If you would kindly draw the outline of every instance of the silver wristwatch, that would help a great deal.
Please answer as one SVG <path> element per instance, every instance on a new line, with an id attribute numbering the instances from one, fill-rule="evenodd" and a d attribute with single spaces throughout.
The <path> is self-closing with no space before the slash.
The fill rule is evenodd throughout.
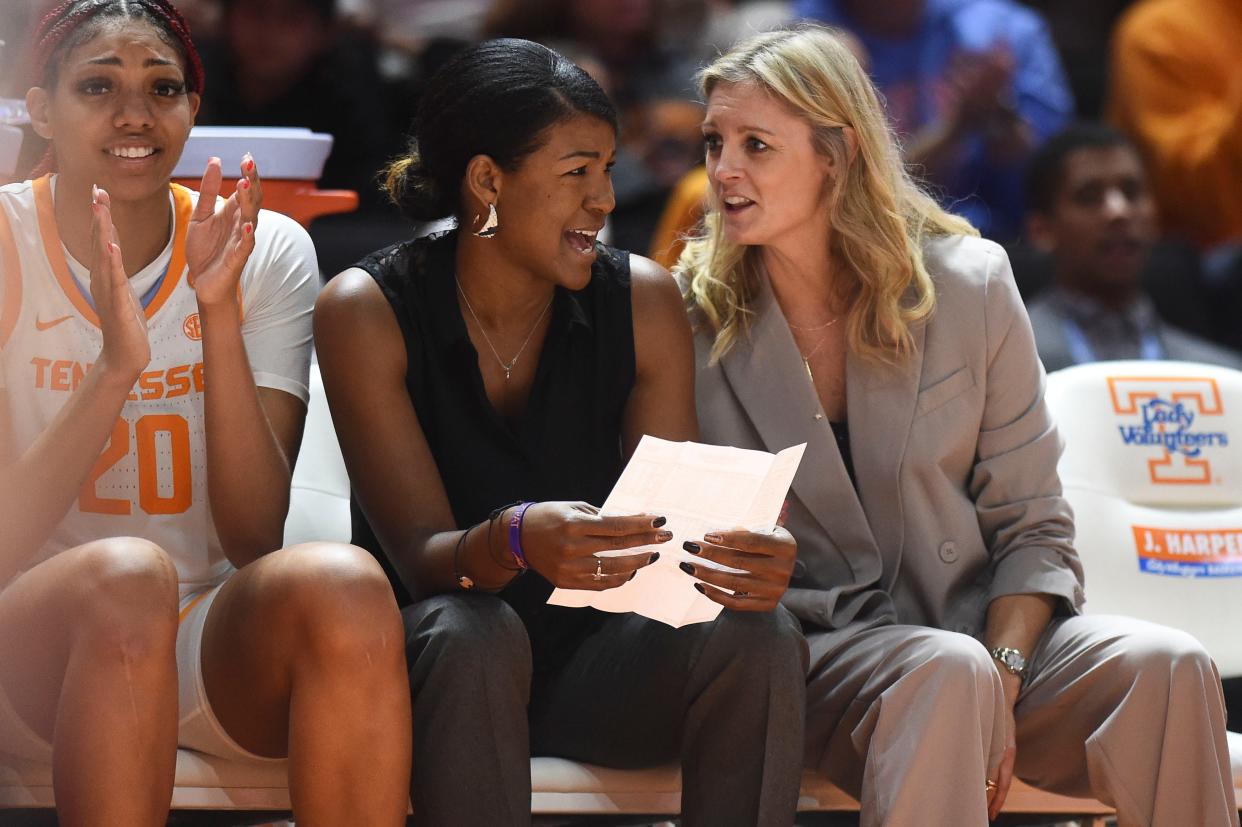
<path id="1" fill-rule="evenodd" d="M 997 647 L 990 652 L 991 656 L 1001 664 L 1010 673 L 1024 679 L 1026 675 L 1027 662 L 1025 656 L 1017 649 L 1009 647 Z"/>

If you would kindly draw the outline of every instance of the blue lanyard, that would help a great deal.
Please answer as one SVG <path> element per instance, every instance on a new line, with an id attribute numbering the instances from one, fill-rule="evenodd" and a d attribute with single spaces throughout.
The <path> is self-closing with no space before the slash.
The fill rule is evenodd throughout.
<path id="1" fill-rule="evenodd" d="M 1071 319 L 1066 318 L 1063 322 L 1064 332 L 1068 343 L 1073 364 L 1085 364 L 1097 361 L 1094 351 L 1081 327 Z M 1164 351 L 1156 335 L 1150 331 L 1146 331 L 1141 334 L 1139 358 L 1143 360 L 1159 360 L 1164 358 Z"/>
<path id="2" fill-rule="evenodd" d="M 168 275 L 168 267 L 167 265 L 159 277 L 153 284 L 140 298 L 140 305 L 145 311 L 155 297 Z M 97 310 L 92 297 L 88 288 L 85 286 L 75 277 L 73 281 L 78 290 L 85 300 L 93 310 Z"/>

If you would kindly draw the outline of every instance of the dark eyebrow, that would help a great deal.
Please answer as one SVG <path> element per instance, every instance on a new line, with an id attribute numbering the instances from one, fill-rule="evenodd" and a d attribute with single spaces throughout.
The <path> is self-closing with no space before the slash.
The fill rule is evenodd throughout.
<path id="1" fill-rule="evenodd" d="M 120 57 L 111 56 L 92 59 L 86 62 L 91 65 L 98 65 L 119 66 L 123 65 Z M 177 65 L 174 61 L 161 58 L 149 58 L 143 62 L 143 68 L 170 66 Z"/>
<path id="2" fill-rule="evenodd" d="M 598 159 L 601 157 L 601 153 L 593 151 L 579 150 L 567 154 L 558 159 L 562 161 L 568 159 L 580 157 L 594 159 Z"/>

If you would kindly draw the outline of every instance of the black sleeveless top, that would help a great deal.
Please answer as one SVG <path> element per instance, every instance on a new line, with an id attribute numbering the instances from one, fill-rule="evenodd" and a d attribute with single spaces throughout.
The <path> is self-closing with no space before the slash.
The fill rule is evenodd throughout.
<path id="1" fill-rule="evenodd" d="M 579 292 L 556 288 L 547 333 L 526 407 L 517 421 L 507 421 L 490 405 L 478 366 L 478 354 L 470 340 L 458 302 L 455 281 L 456 231 L 394 245 L 370 255 L 355 265 L 371 274 L 391 305 L 404 338 L 408 361 L 406 387 L 435 460 L 458 526 L 464 527 L 481 522 L 496 508 L 522 500 L 582 500 L 601 506 L 623 469 L 621 438 L 622 415 L 636 377 L 628 253 L 601 246 L 589 284 Z M 588 631 L 599 618 L 595 611 L 546 606 L 552 585 L 531 569 L 500 592 L 527 624 L 539 666 L 541 650 L 563 650 L 570 638 Z M 385 569 L 402 606 L 412 601 L 355 502 L 353 506 L 353 543 L 371 551 Z"/>

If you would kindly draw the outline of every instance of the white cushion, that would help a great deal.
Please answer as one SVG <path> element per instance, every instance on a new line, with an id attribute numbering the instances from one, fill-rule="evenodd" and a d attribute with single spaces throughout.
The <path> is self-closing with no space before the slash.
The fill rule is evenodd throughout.
<path id="1" fill-rule="evenodd" d="M 351 534 L 349 498 L 350 490 L 348 475 L 338 443 L 324 392 L 321 375 L 316 361 L 312 361 L 309 386 L 310 396 L 302 443 L 293 474 L 289 513 L 286 520 L 284 543 L 288 545 L 317 540 L 348 542 Z"/>
<path id="2" fill-rule="evenodd" d="M 276 127 L 196 126 L 192 130 L 181 157 L 173 172 L 173 178 L 200 179 L 208 161 L 213 155 L 221 159 L 225 176 L 236 178 L 242 158 L 248 151 L 253 157 L 263 178 L 316 181 L 321 177 L 324 164 L 332 149 L 333 139 L 330 134 L 312 133 L 309 129 Z"/>
<path id="3" fill-rule="evenodd" d="M 1200 508 L 1242 505 L 1242 372 L 1224 368 L 1180 362 L 1129 361 L 1096 363 L 1068 368 L 1050 375 L 1046 397 L 1067 447 L 1058 469 L 1064 483 L 1107 493 L 1140 504 Z M 1159 441 L 1167 440 L 1178 447 L 1170 452 Z"/>
<path id="4" fill-rule="evenodd" d="M 1069 368 L 1048 376 L 1047 398 L 1066 446 L 1058 468 L 1066 497 L 1075 511 L 1076 544 L 1086 572 L 1087 612 L 1129 615 L 1182 629 L 1200 639 L 1225 675 L 1242 675 L 1242 647 L 1237 646 L 1236 629 L 1242 626 L 1242 429 L 1242 371 L 1181 362 L 1101 362 Z"/>

